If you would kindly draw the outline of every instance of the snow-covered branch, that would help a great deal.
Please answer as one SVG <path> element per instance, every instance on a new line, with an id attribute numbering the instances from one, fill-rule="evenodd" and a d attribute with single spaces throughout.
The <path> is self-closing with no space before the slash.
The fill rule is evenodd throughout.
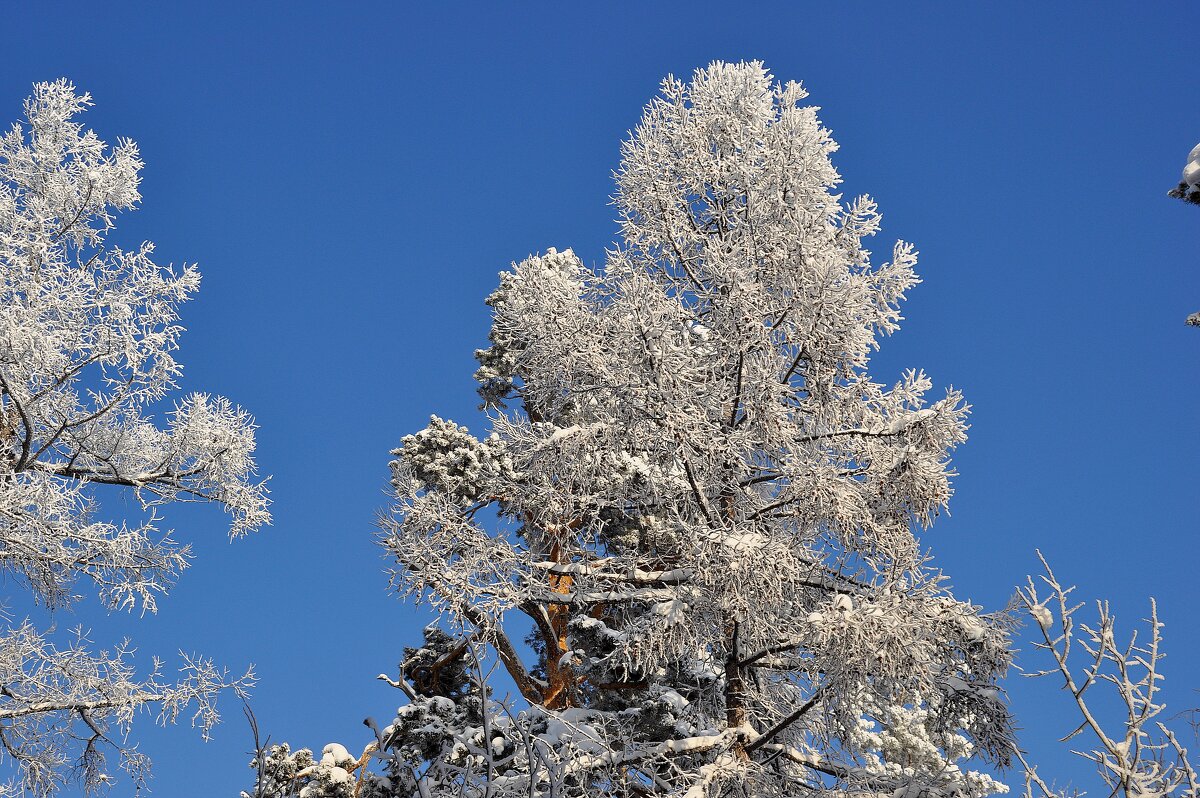
<path id="1" fill-rule="evenodd" d="M 91 582 L 108 607 L 151 611 L 189 561 L 190 549 L 159 529 L 159 507 L 177 501 L 214 501 L 229 510 L 231 535 L 242 535 L 269 522 L 265 484 L 255 476 L 253 419 L 225 399 L 198 394 L 179 398 L 160 421 L 151 412 L 174 394 L 181 367 L 174 357 L 181 332 L 176 309 L 199 288 L 199 272 L 191 265 L 175 271 L 155 264 L 152 243 L 125 251 L 110 240 L 118 214 L 138 205 L 141 162 L 136 145 L 126 139 L 111 148 L 76 120 L 92 101 L 65 80 L 38 84 L 25 105 L 25 119 L 0 136 L 0 570 L 53 610 L 74 602 L 79 581 Z M 122 750 L 123 765 L 140 781 L 146 762 L 124 743 L 129 723 L 139 706 L 158 705 L 161 721 L 173 720 L 188 702 L 200 707 L 194 721 L 206 730 L 217 720 L 213 696 L 224 689 L 244 690 L 248 679 L 230 681 L 204 660 L 184 659 L 187 673 L 177 685 L 161 681 L 158 669 L 142 680 L 135 679 L 124 647 L 111 654 L 90 655 L 82 637 L 61 649 L 27 625 L 6 625 L 0 637 L 0 745 L 29 794 L 46 795 L 63 785 L 73 767 L 89 790 L 105 781 L 104 747 Z M 114 488 L 124 488 L 145 510 L 120 524 L 98 518 L 101 498 Z"/>
<path id="2" fill-rule="evenodd" d="M 1093 740 L 1094 748 L 1074 753 L 1093 762 L 1104 787 L 1115 795 L 1134 797 L 1150 795 L 1197 798 L 1198 768 L 1173 732 L 1157 719 L 1166 707 L 1157 696 L 1162 678 L 1162 626 L 1154 600 L 1150 601 L 1150 615 L 1145 621 L 1148 634 L 1141 641 L 1136 630 L 1125 643 L 1117 640 L 1115 619 L 1107 602 L 1096 602 L 1096 620 L 1090 624 L 1075 620 L 1083 606 L 1069 598 L 1075 588 L 1063 586 L 1039 551 L 1044 573 L 1035 581 L 1031 576 L 1016 597 L 1036 625 L 1040 639 L 1034 646 L 1049 655 L 1054 667 L 1026 675 L 1060 679 L 1072 700 L 1077 726 L 1062 739 L 1067 741 L 1085 733 Z M 1048 786 L 1022 754 L 1021 760 L 1027 774 L 1026 796 L 1032 798 L 1035 791 L 1043 798 L 1058 798 L 1058 793 Z"/>

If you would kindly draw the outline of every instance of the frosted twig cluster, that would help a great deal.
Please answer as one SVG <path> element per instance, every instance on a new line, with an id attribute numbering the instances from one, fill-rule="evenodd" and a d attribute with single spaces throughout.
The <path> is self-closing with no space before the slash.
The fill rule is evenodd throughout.
<path id="1" fill-rule="evenodd" d="M 35 601 L 53 609 L 73 602 L 80 581 L 91 584 L 110 608 L 151 610 L 188 562 L 189 550 L 159 528 L 158 507 L 172 502 L 201 500 L 221 503 L 232 516 L 231 534 L 240 535 L 269 522 L 264 485 L 255 478 L 253 421 L 225 399 L 198 394 L 177 399 L 157 424 L 153 412 L 173 391 L 180 368 L 173 355 L 180 332 L 176 308 L 198 288 L 199 274 L 191 265 L 175 273 L 153 263 L 151 243 L 124 250 L 109 241 L 116 213 L 136 206 L 141 163 L 136 145 L 126 139 L 111 148 L 76 121 L 91 99 L 62 80 L 37 85 L 25 105 L 25 119 L 0 137 L 0 566 L 10 583 L 26 585 Z M 162 719 L 173 719 L 189 701 L 200 707 L 194 720 L 207 729 L 216 718 L 211 696 L 224 686 L 244 687 L 247 679 L 230 681 L 203 660 L 185 659 L 183 681 L 173 686 L 162 681 L 159 670 L 143 681 L 134 679 L 125 648 L 92 655 L 81 638 L 61 648 L 25 623 L 0 630 L 0 755 L 17 764 L 22 788 L 40 795 L 53 791 L 74 769 L 89 788 L 105 780 L 102 746 L 119 746 L 136 707 L 158 703 Z M 116 522 L 100 511 L 104 494 L 123 489 L 141 503 L 142 516 Z M 138 772 L 141 756 L 130 752 L 124 764 Z"/>
<path id="2" fill-rule="evenodd" d="M 330 761 L 304 777 L 293 753 L 277 748 L 263 778 L 305 796 L 794 796 L 803 795 L 982 796 L 1005 788 L 967 761 L 1006 762 L 1012 748 L 1010 720 L 996 684 L 1010 663 L 1008 621 L 953 598 L 922 552 L 913 529 L 929 525 L 951 497 L 949 453 L 965 439 L 967 407 L 954 389 L 930 400 L 931 380 L 916 370 L 885 386 L 866 373 L 870 354 L 900 323 L 899 303 L 916 281 L 914 246 L 901 242 L 878 264 L 864 244 L 881 224 L 875 203 L 865 196 L 843 203 L 830 156 L 837 147 L 798 83 L 777 84 L 759 63 L 715 63 L 684 82 L 669 77 L 623 148 L 615 199 L 624 236 L 595 272 L 568 249 L 530 257 L 506 272 L 489 300 L 495 320 L 476 375 L 492 424 L 485 438 L 437 417 L 393 453 L 394 504 L 380 524 L 399 593 L 429 605 L 443 619 L 388 679 L 410 699 L 373 744 L 385 774 L 357 780 L 365 768 Z M 520 702 L 497 702 L 470 668 L 480 645 L 514 683 Z"/>
<path id="3" fill-rule="evenodd" d="M 1162 624 L 1158 619 L 1156 603 L 1152 600 L 1144 638 L 1134 631 L 1126 641 L 1116 638 L 1115 620 L 1107 601 L 1096 602 L 1096 620 L 1089 624 L 1076 621 L 1076 615 L 1084 605 L 1069 598 L 1075 588 L 1062 586 L 1045 559 L 1041 558 L 1045 573 L 1018 591 L 1018 601 L 1037 626 L 1041 639 L 1035 648 L 1048 654 L 1055 667 L 1026 675 L 1061 680 L 1073 703 L 1078 725 L 1063 738 L 1065 743 L 1078 737 L 1091 741 L 1093 747 L 1073 752 L 1095 763 L 1100 780 L 1109 794 L 1134 798 L 1200 798 L 1200 774 L 1177 735 L 1160 719 L 1165 707 L 1158 695 L 1162 678 Z M 1044 781 L 1034 766 L 1018 753 L 1026 772 L 1026 798 L 1057 798 L 1060 793 Z"/>

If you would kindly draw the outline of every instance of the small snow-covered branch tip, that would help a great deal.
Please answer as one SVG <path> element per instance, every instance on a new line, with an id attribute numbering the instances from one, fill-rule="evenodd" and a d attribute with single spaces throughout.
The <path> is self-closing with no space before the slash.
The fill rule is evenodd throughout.
<path id="1" fill-rule="evenodd" d="M 1177 186 L 1168 192 L 1169 196 L 1180 199 L 1188 203 L 1200 205 L 1200 144 L 1198 144 L 1189 153 L 1188 160 L 1184 167 L 1181 181 Z M 1185 322 L 1190 326 L 1200 326 L 1200 311 L 1189 315 Z"/>
<path id="2" fill-rule="evenodd" d="M 92 101 L 65 80 L 37 84 L 25 105 L 25 119 L 0 136 L 0 567 L 13 585 L 25 586 L 36 602 L 57 610 L 76 600 L 80 582 L 90 583 L 109 608 L 152 610 L 189 561 L 190 549 L 159 529 L 159 506 L 182 501 L 214 501 L 230 512 L 230 535 L 241 535 L 269 522 L 265 484 L 255 476 L 253 419 L 225 399 L 199 394 L 177 398 L 164 423 L 155 423 L 151 409 L 173 396 L 181 367 L 173 356 L 181 333 L 176 307 L 197 290 L 200 277 L 194 265 L 175 271 L 155 264 L 151 243 L 125 250 L 110 240 L 118 212 L 136 207 L 142 162 L 135 143 L 122 139 L 112 148 L 76 120 Z M 104 747 L 121 748 L 125 736 L 107 733 L 112 724 L 124 730 L 138 706 L 158 703 L 164 720 L 172 720 L 189 701 L 201 707 L 194 721 L 206 730 L 217 717 L 210 701 L 214 691 L 245 684 L 228 681 L 202 660 L 184 659 L 189 676 L 173 687 L 156 679 L 134 681 L 125 653 L 90 655 L 80 638 L 61 648 L 25 624 L 6 624 L 0 636 L 0 746 L 26 792 L 45 796 L 63 784 L 74 769 L 89 790 L 112 779 L 104 768 Z M 144 511 L 117 523 L 100 511 L 107 494 L 123 489 Z M 139 779 L 146 762 L 132 748 L 123 752 L 123 765 Z"/>
<path id="3" fill-rule="evenodd" d="M 1192 204 L 1200 204 L 1200 144 L 1197 144 L 1191 151 L 1184 167 L 1181 180 L 1177 186 L 1168 192 L 1169 196 L 1180 199 Z"/>

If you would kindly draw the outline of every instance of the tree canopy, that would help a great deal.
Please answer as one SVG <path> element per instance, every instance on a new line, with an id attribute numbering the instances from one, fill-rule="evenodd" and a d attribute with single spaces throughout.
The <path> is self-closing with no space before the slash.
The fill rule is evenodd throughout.
<path id="1" fill-rule="evenodd" d="M 488 300 L 495 318 L 476 376 L 492 427 L 483 438 L 435 415 L 426 429 L 404 438 L 391 465 L 394 503 L 380 524 L 398 592 L 430 606 L 440 617 L 389 680 L 410 697 L 361 760 L 334 744 L 319 759 L 276 746 L 259 763 L 262 795 L 298 787 L 305 798 L 330 795 L 794 795 L 810 793 L 983 796 L 1001 787 L 967 761 L 1008 762 L 1013 729 L 996 684 L 1009 665 L 1009 620 L 953 598 L 914 533 L 932 522 L 951 496 L 949 453 L 965 439 L 967 407 L 954 389 L 930 401 L 931 379 L 917 371 L 884 385 L 868 375 L 869 355 L 900 323 L 899 303 L 916 282 L 914 246 L 900 241 L 880 264 L 865 246 L 881 225 L 875 202 L 864 196 L 844 203 L 830 157 L 837 147 L 797 83 L 778 84 L 760 63 L 714 63 L 685 82 L 668 77 L 623 148 L 615 198 L 623 234 L 600 270 L 591 270 L 570 250 L 550 250 L 514 265 Z M 485 676 L 495 662 L 514 683 L 520 700 L 502 701 Z M 371 756 L 384 759 L 384 774 L 364 775 Z"/>

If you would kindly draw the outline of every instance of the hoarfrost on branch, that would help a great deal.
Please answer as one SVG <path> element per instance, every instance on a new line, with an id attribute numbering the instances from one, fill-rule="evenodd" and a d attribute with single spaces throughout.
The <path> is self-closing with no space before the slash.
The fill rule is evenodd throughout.
<path id="1" fill-rule="evenodd" d="M 72 603 L 81 582 L 90 584 L 110 608 L 152 610 L 189 560 L 189 548 L 159 529 L 159 506 L 182 501 L 215 501 L 231 515 L 230 535 L 238 536 L 269 522 L 265 487 L 254 475 L 254 424 L 248 414 L 222 398 L 198 394 L 171 399 L 181 369 L 173 355 L 180 332 L 176 307 L 198 289 L 199 273 L 193 265 L 175 272 L 155 264 L 150 242 L 125 250 L 108 240 L 118 212 L 136 207 L 142 164 L 135 143 L 124 139 L 111 148 L 76 120 L 92 101 L 65 80 L 37 85 L 25 105 L 25 119 L 0 137 L 0 567 L 11 584 L 24 585 L 37 603 L 56 610 Z M 228 686 L 241 691 L 253 678 L 231 679 L 207 660 L 185 656 L 179 682 L 165 681 L 159 664 L 149 677 L 135 677 L 128 643 L 96 654 L 82 632 L 63 645 L 25 621 L 0 629 L 0 754 L 18 774 L 6 788 L 14 794 L 50 794 L 75 774 L 88 790 L 111 781 L 104 750 L 120 749 L 122 765 L 140 779 L 147 762 L 122 742 L 137 709 L 155 704 L 165 722 L 186 711 L 205 732 L 217 721 L 214 694 Z M 115 522 L 102 512 L 105 495 L 122 489 L 136 498 L 144 511 L 140 517 Z M 155 422 L 154 410 L 171 400 L 162 422 Z"/>

